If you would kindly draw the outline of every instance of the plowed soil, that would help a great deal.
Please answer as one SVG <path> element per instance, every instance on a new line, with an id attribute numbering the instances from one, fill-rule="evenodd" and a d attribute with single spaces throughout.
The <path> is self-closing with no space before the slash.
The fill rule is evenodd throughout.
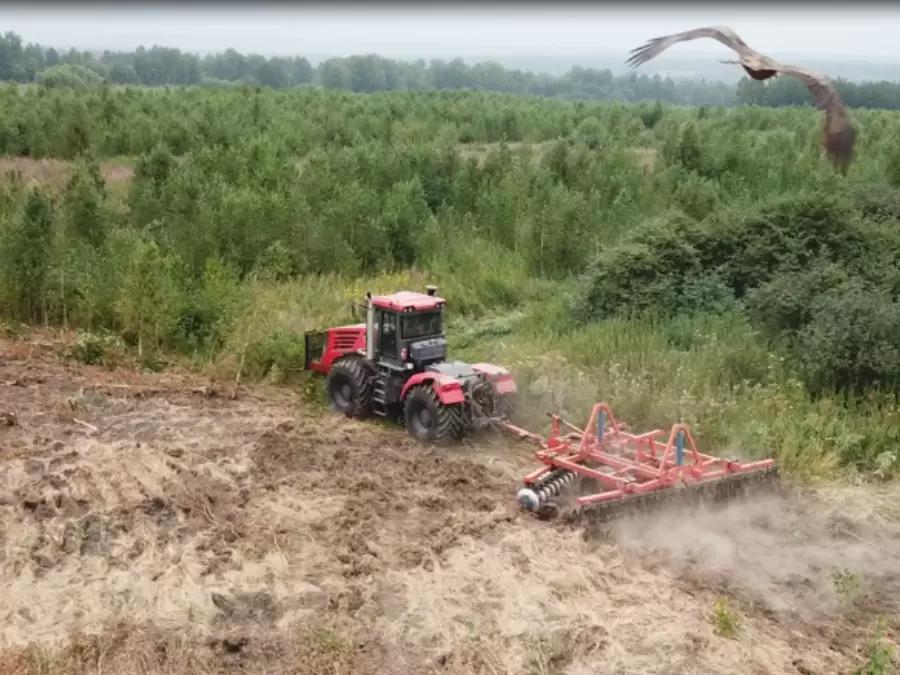
<path id="1" fill-rule="evenodd" d="M 290 388 L 244 387 L 233 395 L 196 376 L 83 366 L 57 356 L 57 345 L 3 340 L 0 356 L 0 673 L 848 673 L 865 661 L 874 618 L 887 617 L 887 640 L 893 640 L 900 610 L 900 555 L 897 488 L 847 487 L 800 491 L 714 510 L 701 508 L 625 520 L 589 534 L 566 523 L 538 521 L 518 511 L 513 499 L 523 473 L 533 466 L 528 446 L 489 436 L 443 450 L 417 445 L 396 425 L 351 421 L 300 400 Z M 741 626 L 734 638 L 718 635 L 712 608 L 723 597 Z"/>

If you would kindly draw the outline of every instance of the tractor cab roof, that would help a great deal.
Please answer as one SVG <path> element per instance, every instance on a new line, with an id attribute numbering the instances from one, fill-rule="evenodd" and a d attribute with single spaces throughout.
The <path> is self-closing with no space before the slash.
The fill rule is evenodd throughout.
<path id="1" fill-rule="evenodd" d="M 372 304 L 377 307 L 397 311 L 421 311 L 434 310 L 439 308 L 446 304 L 446 300 L 440 297 L 416 292 L 405 291 L 401 291 L 388 295 L 373 296 L 371 299 Z"/>

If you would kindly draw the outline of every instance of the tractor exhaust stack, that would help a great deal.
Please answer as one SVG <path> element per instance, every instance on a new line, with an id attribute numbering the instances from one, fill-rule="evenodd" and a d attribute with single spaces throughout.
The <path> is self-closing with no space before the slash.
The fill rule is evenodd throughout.
<path id="1" fill-rule="evenodd" d="M 366 292 L 366 359 L 373 360 L 375 352 L 375 335 L 374 326 L 375 308 L 371 301 L 372 297 L 370 292 Z"/>

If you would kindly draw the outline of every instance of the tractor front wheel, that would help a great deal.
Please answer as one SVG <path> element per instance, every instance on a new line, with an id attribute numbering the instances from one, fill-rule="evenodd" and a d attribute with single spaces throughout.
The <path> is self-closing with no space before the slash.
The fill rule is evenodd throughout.
<path id="1" fill-rule="evenodd" d="M 340 359 L 334 363 L 328 375 L 326 386 L 328 395 L 334 409 L 351 417 L 362 417 L 370 413 L 373 388 L 372 378 L 373 374 L 371 368 L 361 359 L 357 357 L 345 358 Z"/>
<path id="2" fill-rule="evenodd" d="M 414 386 L 410 391 L 405 402 L 405 421 L 408 432 L 419 441 L 428 442 L 443 443 L 459 439 L 463 436 L 464 430 L 462 407 L 458 404 L 445 405 L 440 400 L 430 384 Z"/>

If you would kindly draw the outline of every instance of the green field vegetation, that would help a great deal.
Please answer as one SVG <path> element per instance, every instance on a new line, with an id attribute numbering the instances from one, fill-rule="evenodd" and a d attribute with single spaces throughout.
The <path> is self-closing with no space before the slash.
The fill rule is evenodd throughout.
<path id="1" fill-rule="evenodd" d="M 896 400 L 900 377 L 900 116 L 889 111 L 853 110 L 859 133 L 857 160 L 842 176 L 819 155 L 820 117 L 813 108 L 691 108 L 645 103 L 586 103 L 478 92 L 403 92 L 363 94 L 326 90 L 101 88 L 95 92 L 8 86 L 0 90 L 0 154 L 69 159 L 74 163 L 59 184 L 36 184 L 11 171 L 0 189 L 0 313 L 6 323 L 60 326 L 119 337 L 150 364 L 162 352 L 180 352 L 221 376 L 296 381 L 303 362 L 303 331 L 353 320 L 350 306 L 365 294 L 436 283 L 450 303 L 449 335 L 455 356 L 507 364 L 520 379 L 527 414 L 556 408 L 579 420 L 596 399 L 608 400 L 620 416 L 639 428 L 688 421 L 704 448 L 727 454 L 777 457 L 786 471 L 800 477 L 890 477 L 900 469 L 900 416 Z M 107 185 L 100 165 L 113 159 L 135 167 L 129 184 Z"/>

